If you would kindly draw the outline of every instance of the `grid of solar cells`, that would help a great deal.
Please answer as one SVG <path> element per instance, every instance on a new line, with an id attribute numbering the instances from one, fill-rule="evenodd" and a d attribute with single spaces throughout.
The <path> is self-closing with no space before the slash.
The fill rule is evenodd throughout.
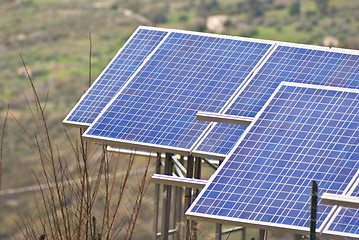
<path id="1" fill-rule="evenodd" d="M 263 106 L 277 87 L 283 81 L 300 83 L 352 88 L 359 89 L 359 55 L 350 54 L 319 50 L 287 46 L 278 46 L 273 53 L 250 82 L 235 102 L 225 113 L 233 115 L 242 116 L 254 117 Z M 212 130 L 213 133 L 198 146 L 196 150 L 225 154 L 228 154 L 230 149 L 234 146 L 235 142 L 231 141 L 227 141 L 227 139 L 239 138 L 244 131 L 241 131 L 242 128 L 238 127 L 233 132 L 218 124 Z M 208 143 L 214 140 L 209 137 L 215 135 L 224 131 L 229 132 L 226 136 L 222 134 L 221 139 L 217 139 L 216 145 L 227 146 L 224 150 Z"/>
<path id="2" fill-rule="evenodd" d="M 122 87 L 147 57 L 161 41 L 169 31 L 156 30 L 143 28 L 140 28 L 120 51 L 118 55 L 113 60 L 100 76 L 67 117 L 64 122 L 72 122 L 85 125 L 90 125 L 100 113 L 101 111 L 112 98 Z"/>
<path id="3" fill-rule="evenodd" d="M 195 114 L 199 111 L 219 112 L 250 72 L 270 48 L 271 44 L 256 42 L 244 41 L 233 38 L 223 38 L 197 34 L 192 34 L 177 32 L 172 32 L 135 76 L 128 85 L 113 101 L 93 125 L 85 132 L 84 137 L 103 138 L 118 142 L 125 141 L 133 141 L 148 144 L 154 144 L 174 148 L 189 149 L 209 124 L 195 120 Z"/>
<path id="4" fill-rule="evenodd" d="M 340 53 L 336 52 L 302 48 L 287 46 L 278 46 L 277 48 L 259 71 L 250 82 L 249 84 L 236 101 L 226 113 L 239 116 L 243 116 L 254 117 L 263 106 L 277 87 L 283 81 L 310 84 L 359 89 L 359 54 L 353 55 L 354 54 Z"/>
<path id="5" fill-rule="evenodd" d="M 333 231 L 338 233 L 355 234 L 359 237 L 359 211 L 358 209 L 348 208 L 341 208 L 338 214 L 335 218 L 333 222 L 329 227 L 328 229 L 329 231 Z M 359 149 L 358 151 L 359 144 L 358 137 L 356 137 L 356 143 L 357 147 L 354 150 L 357 156 L 356 159 L 359 160 Z M 350 196 L 359 197 L 359 186 L 357 186 L 352 195 Z"/>
<path id="6" fill-rule="evenodd" d="M 210 153 L 210 155 L 214 156 L 214 154 L 221 154 L 224 156 L 228 155 L 228 154 L 238 141 L 240 137 L 243 133 L 247 127 L 247 126 L 233 124 L 221 123 L 217 123 L 196 149 L 195 153 L 201 151 L 205 153 Z"/>
<path id="7" fill-rule="evenodd" d="M 282 85 L 260 114 L 257 121 L 251 125 L 233 152 L 224 162 L 211 179 L 212 180 L 201 193 L 186 214 L 196 216 L 215 219 L 224 219 L 240 223 L 254 223 L 265 226 L 274 226 L 295 229 L 307 229 L 309 216 L 311 185 L 311 180 L 316 180 L 319 187 L 319 196 L 324 192 L 341 194 L 359 169 L 357 136 L 359 136 L 359 92 L 352 92 L 328 90 L 305 85 L 301 87 L 287 83 L 290 85 Z M 319 228 L 332 207 L 322 205 L 319 200 L 317 228 Z"/>

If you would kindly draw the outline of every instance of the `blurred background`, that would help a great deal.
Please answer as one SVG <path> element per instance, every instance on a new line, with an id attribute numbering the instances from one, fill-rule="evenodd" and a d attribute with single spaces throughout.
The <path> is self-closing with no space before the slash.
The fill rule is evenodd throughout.
<path id="1" fill-rule="evenodd" d="M 2 181 L 0 193 L 0 239 L 9 239 L 20 232 L 22 224 L 19 215 L 26 217 L 37 215 L 34 209 L 34 192 L 31 187 L 37 183 L 33 173 L 41 175 L 41 165 L 36 156 L 23 140 L 23 133 L 14 117 L 31 131 L 32 117 L 28 110 L 26 98 L 31 106 L 34 101 L 30 84 L 18 53 L 23 55 L 29 72 L 43 102 L 47 99 L 46 114 L 54 144 L 58 146 L 63 158 L 70 158 L 71 151 L 61 122 L 88 87 L 89 77 L 89 32 L 92 37 L 92 81 L 96 78 L 139 25 L 145 25 L 181 29 L 230 35 L 353 49 L 359 49 L 359 2 L 355 0 L 183 0 L 105 0 L 101 1 L 89 0 L 0 0 L 0 125 L 4 122 L 7 106 L 10 105 L 11 112 L 5 134 L 2 167 Z M 147 210 L 142 212 L 135 233 L 134 239 L 150 238 L 152 229 L 150 224 L 152 212 L 152 187 L 150 187 L 143 205 Z M 74 128 L 66 128 L 71 139 L 78 135 L 78 130 Z M 133 166 L 137 168 L 143 165 L 140 158 Z M 202 234 L 201 239 L 212 239 L 208 234 Z"/>

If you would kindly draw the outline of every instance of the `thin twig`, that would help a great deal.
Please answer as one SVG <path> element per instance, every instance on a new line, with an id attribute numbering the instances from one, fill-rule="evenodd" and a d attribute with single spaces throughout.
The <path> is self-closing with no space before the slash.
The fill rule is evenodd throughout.
<path id="1" fill-rule="evenodd" d="M 92 83 L 92 39 L 91 32 L 89 32 L 89 42 L 90 46 L 89 53 L 89 77 L 88 86 L 90 87 Z"/>
<path id="2" fill-rule="evenodd" d="M 8 116 L 9 110 L 9 105 L 8 105 L 4 121 L 2 129 L 2 133 L 0 141 L 0 189 L 1 191 L 2 175 L 2 167 L 3 151 L 3 143 L 5 132 L 6 124 Z"/>

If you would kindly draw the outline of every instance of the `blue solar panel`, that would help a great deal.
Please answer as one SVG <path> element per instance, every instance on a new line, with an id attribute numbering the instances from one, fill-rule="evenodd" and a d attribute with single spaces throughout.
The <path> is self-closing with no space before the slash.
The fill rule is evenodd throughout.
<path id="1" fill-rule="evenodd" d="M 359 89 L 359 54 L 340 53 L 333 50 L 328 49 L 328 51 L 294 46 L 278 46 L 249 83 L 239 95 L 237 99 L 225 113 L 233 115 L 252 117 L 261 109 L 277 87 L 282 81 L 311 84 Z M 198 146 L 194 152 L 207 152 L 209 156 L 213 153 L 218 154 L 227 155 L 236 142 L 230 139 L 239 138 L 244 131 L 244 128 L 240 126 L 229 126 L 229 128 L 222 124 L 217 124 L 211 131 L 207 138 Z M 214 141 L 211 136 L 219 134 L 223 132 L 230 132 L 227 134 L 222 134 L 215 141 L 215 145 L 210 144 Z M 221 148 L 220 146 L 226 146 Z"/>
<path id="2" fill-rule="evenodd" d="M 168 33 L 168 31 L 143 27 L 139 27 L 138 29 L 124 46 L 118 53 L 91 87 L 65 119 L 63 123 L 85 126 L 90 125 L 100 113 L 101 111 L 112 98 L 124 85 L 135 72 L 145 59 L 163 39 Z"/>
<path id="3" fill-rule="evenodd" d="M 326 228 L 323 232 L 327 234 L 340 236 L 347 237 L 352 237 L 359 238 L 359 210 L 351 208 L 340 207 L 335 214 L 333 219 Z M 359 197 L 359 185 L 354 186 L 354 191 L 348 195 L 356 197 Z M 357 147 L 354 150 L 357 154 L 356 158 L 359 162 L 359 152 L 358 147 L 359 149 L 359 141 L 357 136 L 356 138 L 356 143 Z"/>
<path id="4" fill-rule="evenodd" d="M 188 152 L 192 146 L 209 124 L 195 120 L 195 114 L 199 111 L 219 112 L 228 101 L 272 45 L 264 42 L 242 40 L 238 38 L 222 37 L 214 37 L 209 35 L 180 32 L 172 32 L 153 54 L 125 88 L 113 100 L 98 119 L 85 133 L 84 137 L 107 140 L 111 142 L 131 143 L 133 147 L 137 144 L 168 149 L 178 149 Z"/>
<path id="5" fill-rule="evenodd" d="M 348 184 L 359 169 L 358 153 L 359 119 L 359 94 L 358 90 L 289 83 L 284 83 L 278 87 L 277 91 L 257 115 L 256 119 L 248 128 L 229 156 L 225 160 L 196 200 L 186 214 L 193 217 L 206 218 L 240 224 L 252 224 L 266 228 L 271 227 L 299 231 L 308 231 L 309 226 L 311 181 L 316 180 L 319 187 L 319 196 L 324 192 L 340 194 L 347 190 Z M 323 205 L 319 200 L 317 225 L 319 229 L 332 207 Z"/>

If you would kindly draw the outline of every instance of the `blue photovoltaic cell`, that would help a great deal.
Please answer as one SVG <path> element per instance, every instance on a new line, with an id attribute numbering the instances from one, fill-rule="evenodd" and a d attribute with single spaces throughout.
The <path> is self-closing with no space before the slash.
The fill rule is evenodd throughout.
<path id="1" fill-rule="evenodd" d="M 140 27 L 138 30 L 121 50 L 115 58 L 104 71 L 98 79 L 94 83 L 89 90 L 81 99 L 72 111 L 63 122 L 68 122 L 83 125 L 90 125 L 96 118 L 111 99 L 122 87 L 147 57 L 161 41 L 169 31 L 161 30 L 155 30 L 143 28 Z"/>
<path id="2" fill-rule="evenodd" d="M 142 144 L 152 144 L 174 148 L 189 149 L 208 125 L 208 123 L 195 120 L 195 115 L 199 111 L 219 112 L 259 61 L 265 55 L 271 44 L 256 42 L 245 41 L 233 38 L 212 37 L 206 35 L 172 32 L 161 45 L 126 87 L 114 100 L 98 119 L 85 133 L 84 137 L 100 138 L 117 142 L 126 141 L 133 141 Z"/>
<path id="3" fill-rule="evenodd" d="M 253 223 L 264 226 L 272 226 L 297 230 L 301 227 L 307 228 L 310 214 L 310 203 L 311 181 L 316 180 L 319 187 L 319 196 L 324 192 L 339 194 L 343 192 L 359 168 L 358 154 L 359 118 L 359 91 L 327 90 L 321 86 L 288 84 L 282 85 L 255 122 L 251 126 L 231 154 L 212 177 L 210 182 L 192 205 L 187 214 L 194 216 L 243 223 Z M 317 228 L 320 227 L 332 207 L 322 205 L 319 200 Z"/>
<path id="4" fill-rule="evenodd" d="M 333 52 L 331 49 L 327 51 L 285 46 L 278 46 L 270 57 L 242 92 L 234 103 L 225 113 L 226 114 L 241 116 L 254 117 L 263 106 L 277 87 L 282 81 L 340 87 L 359 89 L 359 55 Z M 195 149 L 201 151 L 211 152 L 227 155 L 234 145 L 236 141 L 228 140 L 230 139 L 239 138 L 244 131 L 244 128 L 239 126 L 230 126 L 229 130 L 222 124 L 217 124 L 211 131 L 207 138 Z M 225 131 L 230 133 L 226 135 L 222 134 L 220 139 L 216 139 L 216 145 L 212 145 L 208 142 L 213 142 L 212 135 L 217 135 Z M 225 146 L 227 147 L 221 148 L 217 146 Z"/>
<path id="5" fill-rule="evenodd" d="M 212 153 L 219 154 L 228 155 L 228 154 L 238 141 L 240 137 L 243 133 L 247 127 L 247 126 L 233 124 L 221 123 L 216 123 L 213 129 L 211 129 L 209 133 L 200 144 L 196 149 L 207 153 L 214 154 Z"/>
<path id="6" fill-rule="evenodd" d="M 337 232 L 336 234 L 340 235 L 342 233 L 350 234 L 354 234 L 358 235 L 355 237 L 359 238 L 359 211 L 358 209 L 348 208 L 341 208 L 340 212 L 339 213 L 335 218 L 333 222 L 332 222 L 327 230 Z M 356 138 L 356 143 L 357 147 L 354 151 L 356 154 L 356 160 L 359 161 L 359 151 L 358 149 L 359 145 L 359 141 L 357 136 Z M 354 191 L 350 196 L 359 197 L 359 186 L 357 186 Z"/>

